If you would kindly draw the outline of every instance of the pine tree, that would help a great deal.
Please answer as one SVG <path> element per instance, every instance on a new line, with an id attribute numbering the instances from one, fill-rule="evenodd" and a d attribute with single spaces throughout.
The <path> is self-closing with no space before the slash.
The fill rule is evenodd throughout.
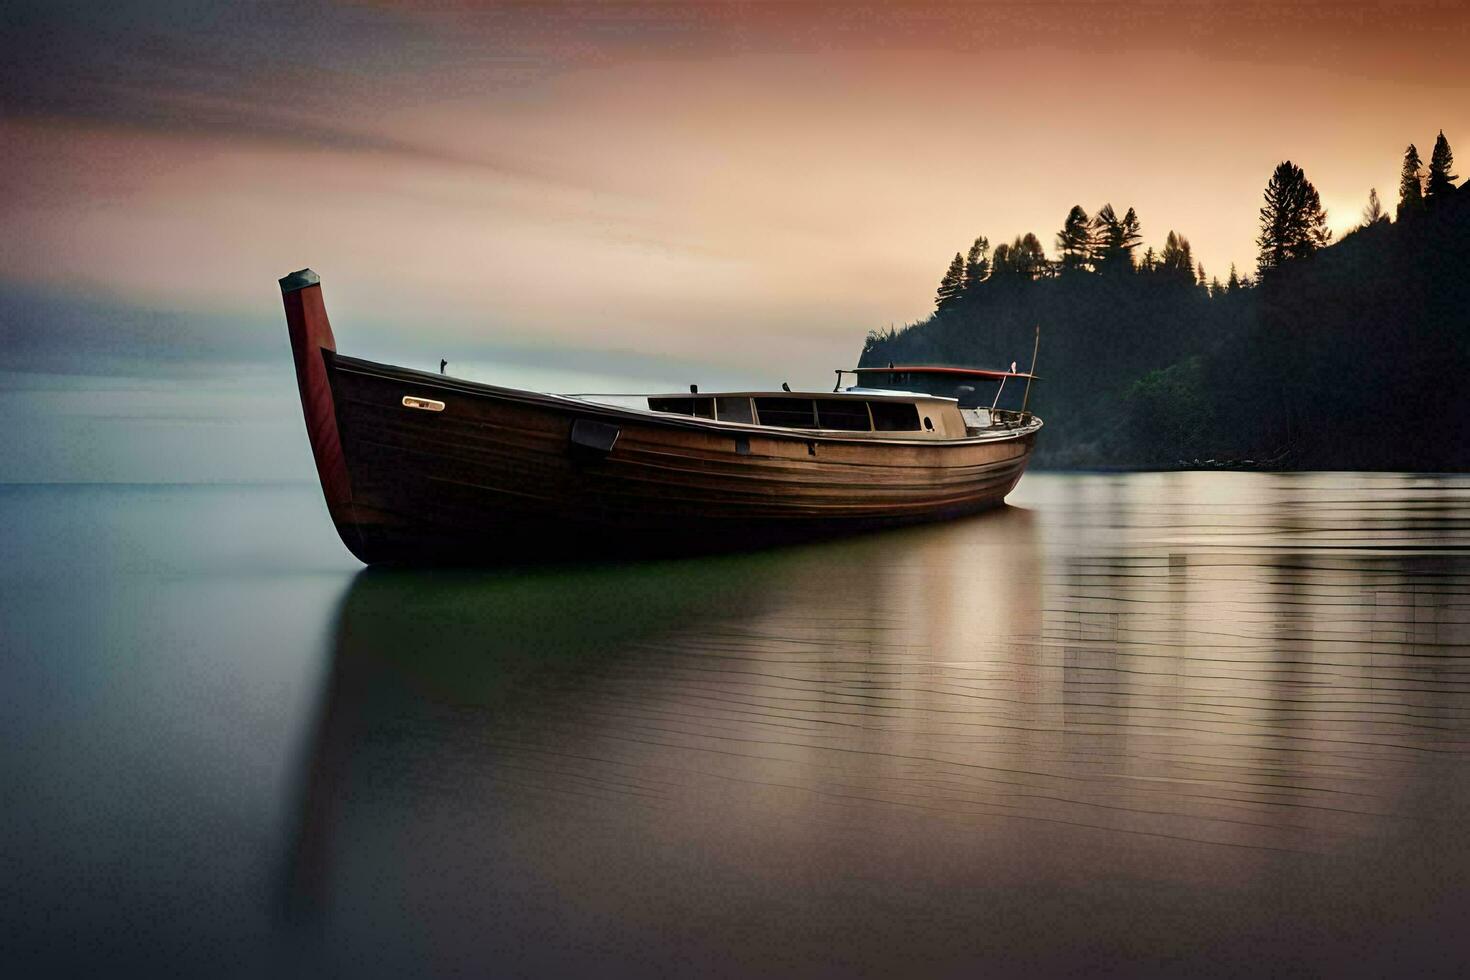
<path id="1" fill-rule="evenodd" d="M 994 247 L 991 262 L 991 278 L 994 279 L 1006 276 L 1015 271 L 1013 259 L 1011 252 L 1011 246 L 1003 241 Z"/>
<path id="2" fill-rule="evenodd" d="M 1122 218 L 1118 218 L 1111 204 L 1105 204 L 1094 217 L 1092 223 L 1095 245 L 1095 265 L 1099 271 L 1120 271 L 1133 269 L 1132 252 L 1141 240 L 1140 224 L 1135 211 L 1131 206 Z"/>
<path id="3" fill-rule="evenodd" d="M 1212 298 L 1221 296 L 1223 292 L 1223 287 L 1217 275 L 1210 280 L 1209 292 Z"/>
<path id="4" fill-rule="evenodd" d="M 1385 215 L 1375 188 L 1370 188 L 1368 202 L 1363 211 L 1362 227 L 1370 227 L 1385 219 Z"/>
<path id="5" fill-rule="evenodd" d="M 1094 244 L 1090 219 L 1084 209 L 1079 205 L 1074 205 L 1066 217 L 1063 227 L 1056 237 L 1056 242 L 1060 257 L 1060 263 L 1063 270 L 1086 268 L 1091 257 Z"/>
<path id="6" fill-rule="evenodd" d="M 1171 269 L 1177 267 L 1179 255 L 1178 237 L 1175 231 L 1169 230 L 1163 249 L 1160 255 L 1160 261 L 1164 268 Z"/>
<path id="7" fill-rule="evenodd" d="M 1402 220 L 1407 214 L 1415 214 L 1423 209 L 1422 161 L 1414 144 L 1409 144 L 1406 150 L 1401 172 L 1400 197 L 1397 209 L 1397 219 Z"/>
<path id="8" fill-rule="evenodd" d="M 1176 232 L 1170 230 L 1166 237 L 1165 243 L 1159 257 L 1160 268 L 1167 272 L 1177 274 L 1181 267 L 1181 250 L 1179 246 L 1179 238 Z"/>
<path id="9" fill-rule="evenodd" d="M 1160 259 L 1160 268 L 1174 278 L 1194 284 L 1194 263 L 1191 246 L 1186 237 L 1172 230 L 1168 233 Z"/>
<path id="10" fill-rule="evenodd" d="M 1453 167 L 1453 156 L 1442 130 L 1438 134 L 1432 153 L 1429 167 L 1425 197 L 1426 205 L 1437 206 L 1455 191 L 1456 176 L 1450 172 Z"/>
<path id="11" fill-rule="evenodd" d="M 1206 273 L 1202 262 L 1197 263 L 1196 276 L 1196 281 L 1198 285 L 1205 286 L 1207 281 L 1206 277 Z"/>
<path id="12" fill-rule="evenodd" d="M 989 243 L 987 237 L 979 236 L 974 240 L 966 256 L 964 271 L 964 292 L 968 295 L 973 295 L 977 287 L 989 276 L 990 262 L 988 257 Z"/>
<path id="13" fill-rule="evenodd" d="M 1152 246 L 1149 246 L 1142 257 L 1139 268 L 1141 272 L 1148 273 L 1155 272 L 1159 267 L 1160 263 Z"/>
<path id="14" fill-rule="evenodd" d="M 1227 288 L 1228 292 L 1233 293 L 1241 288 L 1241 281 L 1237 271 L 1235 263 L 1231 262 L 1230 271 L 1227 283 Z"/>
<path id="15" fill-rule="evenodd" d="M 1051 270 L 1049 262 L 1045 254 L 1044 248 L 1036 235 L 1028 232 L 1021 239 L 1021 250 L 1026 257 L 1026 265 L 1032 278 L 1043 277 L 1049 274 Z"/>
<path id="16" fill-rule="evenodd" d="M 1305 257 L 1331 240 L 1331 233 L 1326 226 L 1326 215 L 1321 206 L 1319 194 L 1300 168 L 1285 160 L 1276 168 L 1265 189 L 1265 205 L 1260 209 L 1261 233 L 1257 240 L 1259 248 L 1258 267 L 1261 272 L 1278 268 L 1289 260 Z"/>
<path id="17" fill-rule="evenodd" d="M 953 306 L 963 294 L 965 283 L 964 274 L 965 270 L 964 257 L 957 252 L 941 280 L 936 295 L 935 303 L 937 312 L 943 312 Z"/>
<path id="18" fill-rule="evenodd" d="M 1008 253 L 1010 261 L 1010 270 L 1023 278 L 1036 279 L 1046 274 L 1048 266 L 1044 251 L 1037 236 L 1032 233 L 1028 233 L 1023 236 L 1019 236 L 1011 243 Z"/>
<path id="19" fill-rule="evenodd" d="M 1132 268 L 1132 252 L 1142 240 L 1140 220 L 1131 206 L 1122 218 L 1122 227 L 1121 246 L 1129 268 Z"/>
<path id="20" fill-rule="evenodd" d="M 1121 232 L 1121 224 L 1111 204 L 1107 202 L 1092 217 L 1091 228 L 1093 243 L 1093 261 L 1098 271 L 1106 270 L 1115 257 L 1114 250 L 1119 240 Z"/>

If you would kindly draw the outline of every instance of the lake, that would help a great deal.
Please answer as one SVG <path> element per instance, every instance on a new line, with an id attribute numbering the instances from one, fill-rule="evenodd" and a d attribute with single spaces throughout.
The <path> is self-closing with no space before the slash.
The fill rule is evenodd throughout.
<path id="1" fill-rule="evenodd" d="M 340 548 L 315 484 L 0 486 L 0 756 L 8 798 L 0 824 L 0 949 L 23 972 L 173 972 L 227 975 L 585 974 L 972 975 L 978 972 L 1276 973 L 1458 971 L 1470 964 L 1463 924 L 1470 878 L 1470 478 L 1382 474 L 1031 474 L 1004 510 L 959 522 L 784 550 L 674 562 L 474 571 L 363 570 Z"/>

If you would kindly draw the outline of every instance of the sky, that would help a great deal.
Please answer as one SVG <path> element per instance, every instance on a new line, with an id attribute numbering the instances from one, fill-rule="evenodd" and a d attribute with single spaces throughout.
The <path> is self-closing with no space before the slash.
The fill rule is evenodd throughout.
<path id="1" fill-rule="evenodd" d="M 925 317 L 948 258 L 982 233 L 995 242 L 1034 231 L 1049 248 L 1070 206 L 1135 208 L 1155 249 L 1171 229 L 1185 234 L 1212 276 L 1252 266 L 1262 188 L 1280 159 L 1303 165 L 1340 233 L 1355 224 L 1372 186 L 1392 208 L 1404 145 L 1415 141 L 1426 159 L 1437 131 L 1470 148 L 1470 21 L 1454 3 L 691 3 L 485 4 L 363 2 L 330 4 L 82 3 L 17 1 L 0 16 L 0 222 L 0 368 L 55 367 L 42 353 L 134 353 L 137 358 L 246 358 L 284 346 L 276 278 L 307 265 L 320 272 L 341 349 L 364 356 L 477 364 L 558 364 L 590 373 L 819 385 L 856 360 L 866 331 Z"/>

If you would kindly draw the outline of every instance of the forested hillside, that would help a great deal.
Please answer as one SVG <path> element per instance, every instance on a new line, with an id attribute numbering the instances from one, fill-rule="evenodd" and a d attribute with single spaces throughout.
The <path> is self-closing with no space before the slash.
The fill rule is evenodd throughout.
<path id="1" fill-rule="evenodd" d="M 1332 244 L 1317 192 L 1301 169 L 1285 161 L 1270 177 L 1261 211 L 1260 253 L 1254 274 L 1206 280 L 1185 238 L 1171 230 L 1161 251 L 1137 252 L 1142 239 L 1139 216 L 1105 206 L 1090 218 L 1079 205 L 1066 216 L 1051 259 L 1033 233 L 994 247 L 983 237 L 951 261 L 939 285 L 935 312 L 921 323 L 869 335 L 860 363 L 1004 365 L 1029 358 L 1036 324 L 1043 332 L 1032 408 L 1048 422 L 1036 455 L 1040 466 L 1090 468 L 1252 467 L 1256 468 L 1458 470 L 1470 468 L 1470 193 L 1455 188 L 1450 147 L 1441 133 L 1427 169 L 1412 145 L 1407 150 L 1395 219 L 1387 217 L 1373 191 L 1361 225 Z"/>

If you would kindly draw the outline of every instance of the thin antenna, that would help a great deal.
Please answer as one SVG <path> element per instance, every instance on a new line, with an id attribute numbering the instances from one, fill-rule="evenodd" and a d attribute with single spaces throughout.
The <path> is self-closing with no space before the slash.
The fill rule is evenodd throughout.
<path id="1" fill-rule="evenodd" d="M 1027 379 L 1025 391 L 1023 396 L 1022 413 L 1023 418 L 1026 416 L 1031 384 L 1035 374 L 1035 370 L 1039 349 L 1040 327 L 1038 322 L 1035 329 L 1035 338 L 1033 350 L 1033 357 Z"/>

